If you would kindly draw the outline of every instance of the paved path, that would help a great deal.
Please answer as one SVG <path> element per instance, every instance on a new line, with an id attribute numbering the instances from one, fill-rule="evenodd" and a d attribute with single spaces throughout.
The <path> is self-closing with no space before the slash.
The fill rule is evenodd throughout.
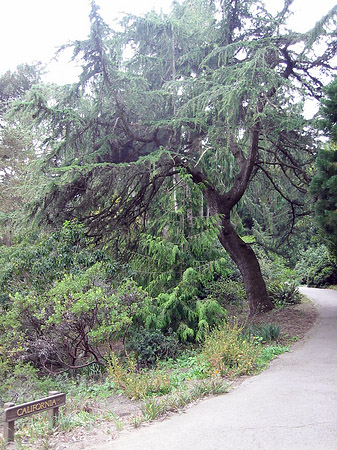
<path id="1" fill-rule="evenodd" d="M 312 298 L 319 306 L 320 315 L 314 327 L 304 341 L 295 345 L 292 352 L 284 354 L 272 362 L 271 367 L 259 375 L 248 379 L 235 390 L 228 394 L 208 399 L 189 409 L 184 413 L 139 429 L 123 433 L 119 439 L 106 445 L 93 447 L 97 450 L 225 450 L 229 449 L 308 450 L 337 450 L 337 295 L 336 291 L 303 288 L 302 292 Z"/>

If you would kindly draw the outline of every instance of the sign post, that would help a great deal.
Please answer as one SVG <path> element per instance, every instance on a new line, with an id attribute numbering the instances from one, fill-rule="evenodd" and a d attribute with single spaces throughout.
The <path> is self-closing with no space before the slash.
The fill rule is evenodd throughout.
<path id="1" fill-rule="evenodd" d="M 14 441 L 14 437 L 15 421 L 6 421 L 5 419 L 3 426 L 3 437 L 6 444 L 9 441 Z M 16 404 L 9 402 L 4 404 L 5 411 L 9 408 L 14 406 Z"/>
<path id="2" fill-rule="evenodd" d="M 51 426 L 55 426 L 57 421 L 59 411 L 59 407 L 65 404 L 66 397 L 64 393 L 59 393 L 56 391 L 49 392 L 49 397 L 43 398 L 38 400 L 15 406 L 15 403 L 5 403 L 4 408 L 4 420 L 3 437 L 5 442 L 14 441 L 15 420 L 32 415 L 44 411 L 48 411 L 49 419 Z"/>

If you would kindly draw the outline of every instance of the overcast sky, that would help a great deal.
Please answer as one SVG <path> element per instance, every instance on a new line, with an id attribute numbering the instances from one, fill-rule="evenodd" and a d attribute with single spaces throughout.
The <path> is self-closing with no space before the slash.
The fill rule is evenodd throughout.
<path id="1" fill-rule="evenodd" d="M 90 0 L 0 0 L 1 4 L 0 29 L 0 75 L 7 70 L 14 70 L 19 63 L 39 61 L 47 63 L 52 59 L 57 48 L 69 41 L 86 38 L 89 32 L 89 22 Z M 121 1 L 109 0 L 97 0 L 97 4 L 101 6 L 101 14 L 106 22 L 112 25 L 119 12 L 131 12 L 137 14 L 141 14 L 152 9 L 168 11 L 172 0 L 125 0 Z M 313 26 L 317 20 L 325 14 L 336 4 L 336 0 L 294 0 L 292 7 L 294 14 L 291 26 L 298 31 L 305 31 Z M 54 81 L 61 84 L 74 81 L 74 72 L 67 64 L 53 63 L 48 66 L 49 74 L 46 81 Z M 283 4 L 282 0 L 265 0 L 271 10 L 277 10 Z M 67 61 L 70 57 L 65 55 L 62 61 Z"/>

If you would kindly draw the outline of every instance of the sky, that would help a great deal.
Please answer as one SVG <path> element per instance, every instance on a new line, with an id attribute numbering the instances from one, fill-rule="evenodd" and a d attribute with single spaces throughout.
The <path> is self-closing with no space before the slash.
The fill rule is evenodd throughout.
<path id="1" fill-rule="evenodd" d="M 48 72 L 44 80 L 61 84 L 68 83 L 75 81 L 76 73 L 73 66 L 69 63 L 70 53 L 64 54 L 59 62 L 53 61 L 57 48 L 70 41 L 85 39 L 89 32 L 89 22 L 90 0 L 0 0 L 0 75 L 9 70 L 14 70 L 19 64 L 40 61 L 48 64 L 47 68 Z M 100 12 L 104 20 L 111 25 L 122 12 L 129 12 L 135 14 L 142 14 L 152 9 L 169 11 L 171 0 L 125 0 L 121 1 L 111 0 L 95 0 L 101 8 Z M 305 31 L 309 29 L 336 4 L 336 0 L 294 0 L 292 7 L 294 14 L 290 25 L 297 31 Z M 281 8 L 282 0 L 264 0 L 270 10 L 274 11 Z"/>

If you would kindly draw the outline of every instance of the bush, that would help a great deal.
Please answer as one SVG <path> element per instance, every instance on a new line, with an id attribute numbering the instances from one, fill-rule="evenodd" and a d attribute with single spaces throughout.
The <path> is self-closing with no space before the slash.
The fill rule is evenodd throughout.
<path id="1" fill-rule="evenodd" d="M 67 274 L 79 275 L 98 262 L 102 262 L 107 277 L 112 278 L 117 271 L 117 263 L 98 247 L 93 245 L 93 241 L 86 237 L 86 231 L 83 225 L 75 221 L 70 222 L 66 221 L 62 228 L 52 233 L 40 236 L 28 234 L 9 247 L 0 246 L 0 305 L 10 306 L 9 295 L 14 295 L 18 292 L 25 294 L 35 292 L 42 295 L 55 281 L 59 281 Z"/>
<path id="2" fill-rule="evenodd" d="M 337 283 L 337 268 L 335 259 L 331 255 L 327 247 L 323 244 L 315 248 L 311 247 L 301 254 L 301 258 L 297 263 L 295 268 L 302 283 L 312 287 L 323 287 Z"/>
<path id="3" fill-rule="evenodd" d="M 171 382 L 169 374 L 165 371 L 161 370 L 139 371 L 136 370 L 136 359 L 128 357 L 123 364 L 116 355 L 112 355 L 109 361 L 108 370 L 109 376 L 118 387 L 130 398 L 139 399 L 147 397 L 154 394 L 159 395 L 165 395 L 171 390 Z"/>
<path id="4" fill-rule="evenodd" d="M 102 264 L 98 263 L 80 275 L 67 275 L 61 280 L 54 283 L 53 287 L 47 290 L 44 295 L 30 295 L 16 294 L 12 299 L 12 306 L 3 316 L 0 344 L 11 357 L 33 362 L 38 367 L 42 367 L 52 373 L 57 373 L 61 370 L 74 370 L 93 363 L 103 365 L 107 362 L 105 355 L 109 350 L 109 345 L 126 332 L 140 313 L 145 304 L 151 301 L 144 292 L 131 280 L 125 282 L 117 289 L 112 292 L 101 277 L 102 273 Z"/>
<path id="5" fill-rule="evenodd" d="M 29 401 L 33 399 L 33 396 L 38 384 L 38 372 L 30 363 L 16 362 L 11 361 L 0 355 L 0 408 L 2 408 L 4 403 L 14 401 L 18 403 L 25 401 Z"/>
<path id="6" fill-rule="evenodd" d="M 220 277 L 219 279 L 209 284 L 207 288 L 207 294 L 211 297 L 217 300 L 220 305 L 224 306 L 231 304 L 239 305 L 247 300 L 245 288 L 243 282 L 235 281 L 229 278 Z"/>
<path id="7" fill-rule="evenodd" d="M 299 291 L 297 283 L 293 282 L 283 282 L 274 280 L 267 283 L 267 288 L 269 296 L 274 305 L 278 308 L 280 308 L 291 305 L 298 304 L 301 302 L 301 295 Z"/>
<path id="8" fill-rule="evenodd" d="M 239 326 L 237 320 L 232 323 L 228 322 L 212 331 L 206 338 L 203 346 L 202 353 L 203 356 L 213 369 L 213 374 L 218 374 L 222 376 L 237 376 L 252 373 L 256 366 L 257 358 L 260 352 L 260 348 L 257 344 L 255 340 L 248 336 L 243 336 L 243 327 Z"/>
<path id="9" fill-rule="evenodd" d="M 296 279 L 297 275 L 296 271 L 288 266 L 289 262 L 283 258 L 277 255 L 273 254 L 267 255 L 263 253 L 263 254 L 259 256 L 259 261 L 261 269 L 262 274 L 265 280 L 277 280 L 283 282 Z"/>
<path id="10" fill-rule="evenodd" d="M 227 313 L 225 309 L 214 299 L 210 297 L 206 298 L 200 298 L 200 287 L 201 283 L 200 276 L 196 270 L 189 268 L 184 273 L 181 282 L 170 292 L 165 292 L 158 295 L 157 300 L 158 312 L 156 322 L 156 328 L 163 330 L 165 332 L 172 329 L 182 342 L 191 341 L 201 342 L 207 332 L 222 321 L 226 317 Z"/>
<path id="11" fill-rule="evenodd" d="M 136 358 L 138 367 L 154 366 L 158 360 L 163 360 L 176 357 L 179 349 L 179 341 L 175 334 L 171 330 L 168 334 L 164 334 L 161 330 L 151 330 L 141 329 L 135 332 L 129 340 L 127 346 L 128 351 L 134 352 Z"/>

